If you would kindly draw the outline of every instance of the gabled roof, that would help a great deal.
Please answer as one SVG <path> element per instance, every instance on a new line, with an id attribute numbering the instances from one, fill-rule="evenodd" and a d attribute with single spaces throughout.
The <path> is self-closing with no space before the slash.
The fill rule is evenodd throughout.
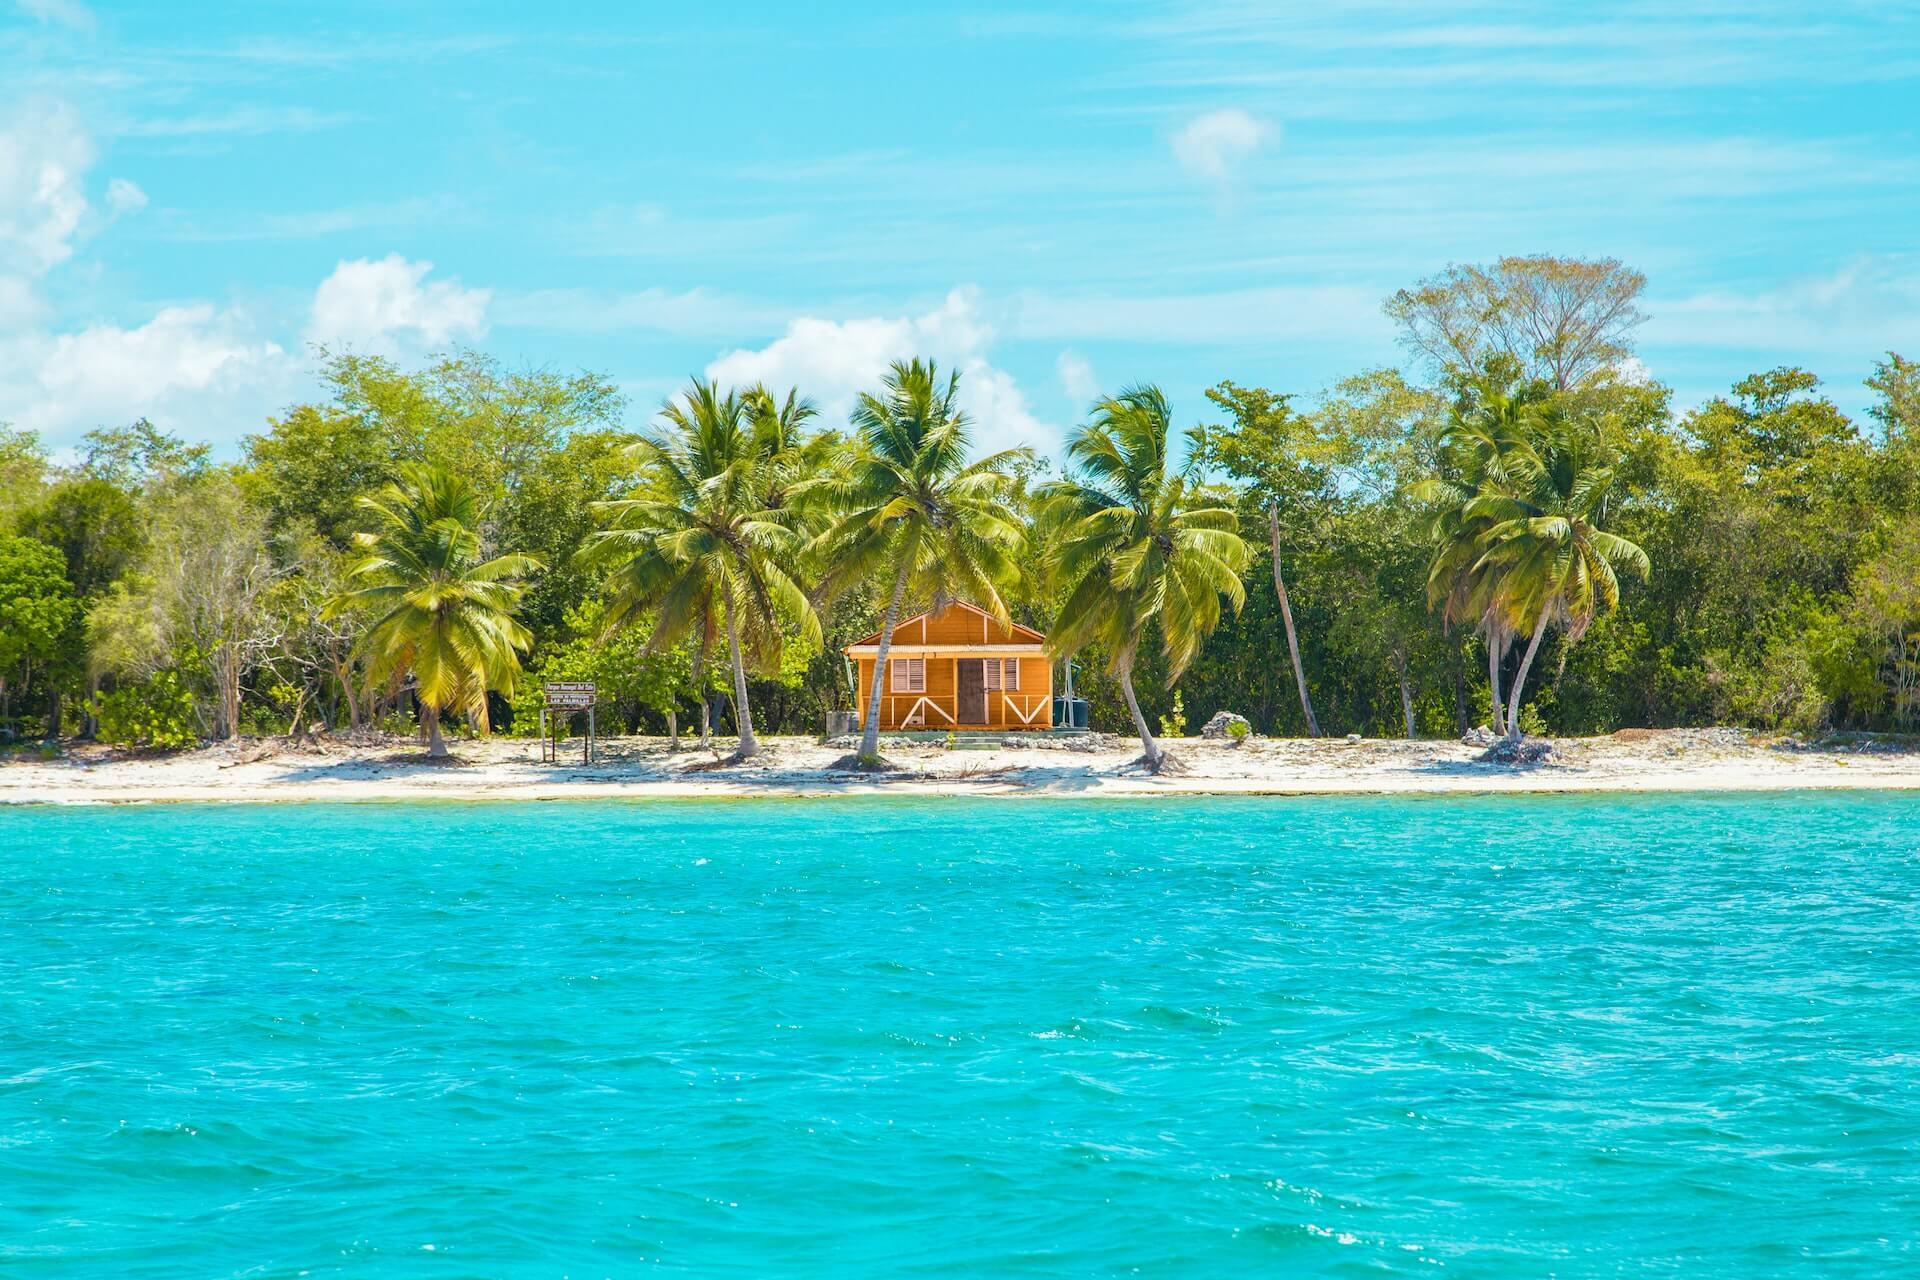
<path id="1" fill-rule="evenodd" d="M 988 644 L 1002 644 L 1012 647 L 1028 647 L 1045 643 L 1045 637 L 1042 633 L 1017 623 L 1012 623 L 1009 628 L 1012 638 L 1005 640 L 989 640 Z M 999 624 L 988 612 L 968 602 L 956 600 L 948 603 L 939 613 L 943 614 L 956 610 L 965 610 L 985 620 L 991 627 L 998 628 Z M 936 611 L 928 609 L 899 620 L 894 627 L 896 642 L 903 630 L 918 621 L 935 617 Z M 879 630 L 847 646 L 848 649 L 878 646 L 881 638 Z"/>

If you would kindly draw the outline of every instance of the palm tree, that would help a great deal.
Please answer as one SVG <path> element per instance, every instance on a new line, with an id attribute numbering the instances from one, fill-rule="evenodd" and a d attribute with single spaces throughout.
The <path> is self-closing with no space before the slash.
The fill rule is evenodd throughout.
<path id="1" fill-rule="evenodd" d="M 1059 653 L 1070 654 L 1095 641 L 1105 646 L 1143 746 L 1143 762 L 1156 773 L 1166 767 L 1169 759 L 1158 746 L 1141 711 L 1132 682 L 1132 670 L 1149 625 L 1158 622 L 1171 680 L 1179 677 L 1219 622 L 1223 595 L 1238 611 L 1246 597 L 1240 574 L 1251 560 L 1232 507 L 1191 505 L 1197 495 L 1186 478 L 1168 467 L 1170 412 L 1165 396 L 1154 386 L 1129 388 L 1096 404 L 1091 421 L 1069 440 L 1068 457 L 1078 475 L 1045 487 L 1040 518 L 1056 531 L 1049 568 L 1069 589 L 1048 643 Z"/>
<path id="2" fill-rule="evenodd" d="M 373 679 L 399 679 L 411 672 L 428 735 L 430 758 L 448 757 L 439 722 L 445 709 L 459 708 L 483 734 L 488 730 L 487 693 L 494 691 L 510 697 L 520 671 L 520 655 L 532 645 L 532 635 L 513 617 L 524 588 L 517 580 L 542 566 L 535 557 L 510 553 L 481 562 L 479 529 L 484 513 L 472 484 L 439 466 L 410 466 L 377 493 L 360 498 L 359 505 L 374 515 L 380 527 L 355 536 L 364 553 L 348 573 L 367 584 L 333 596 L 325 608 L 329 617 L 362 608 L 375 618 L 362 641 Z"/>
<path id="3" fill-rule="evenodd" d="M 1592 436 L 1550 415 L 1544 418 L 1535 447 L 1511 459 L 1507 486 L 1482 493 L 1468 503 L 1464 513 L 1481 529 L 1478 569 L 1496 582 L 1495 604 L 1514 634 L 1531 633 L 1513 682 L 1506 711 L 1506 736 L 1510 742 L 1521 738 L 1519 713 L 1530 669 L 1549 625 L 1560 624 L 1569 645 L 1579 640 L 1598 613 L 1616 608 L 1619 596 L 1618 568 L 1626 568 L 1644 579 L 1650 570 L 1646 552 L 1633 542 L 1597 527 L 1606 514 L 1615 479 L 1614 470 L 1595 457 Z"/>
<path id="4" fill-rule="evenodd" d="M 859 753 L 864 763 L 878 761 L 879 710 L 893 632 L 908 595 L 938 607 L 955 598 L 969 599 L 1005 625 L 1010 617 L 999 587 L 1018 579 L 1016 552 L 1024 532 L 1004 501 L 1016 483 L 1006 468 L 1032 456 L 1025 448 L 1003 451 L 969 463 L 970 421 L 957 407 L 958 373 L 941 382 L 933 361 L 895 361 L 879 394 L 861 394 L 852 414 L 857 446 L 843 473 L 821 487 L 822 498 L 838 515 L 817 541 L 817 551 L 828 566 L 822 594 L 834 595 L 859 582 L 884 575 L 889 587 Z"/>
<path id="5" fill-rule="evenodd" d="M 691 639 L 699 679 L 709 647 L 724 632 L 732 666 L 740 759 L 758 754 L 746 681 L 748 669 L 777 670 L 788 626 L 796 625 L 814 643 L 822 637 L 817 613 L 794 577 L 806 541 L 785 498 L 799 482 L 791 472 L 800 427 L 812 413 L 811 406 L 791 396 L 784 412 L 763 391 L 721 394 L 716 383 L 695 381 L 661 411 L 664 429 L 629 446 L 649 475 L 649 484 L 638 496 L 593 505 L 606 526 L 589 538 L 581 553 L 586 562 L 611 568 L 608 628 L 617 629 L 656 614 L 646 651 Z"/>
<path id="6" fill-rule="evenodd" d="M 1437 549 L 1428 577 L 1428 601 L 1448 625 L 1469 624 L 1482 635 L 1487 650 L 1492 728 L 1497 734 L 1506 732 L 1500 672 L 1514 635 L 1507 610 L 1502 609 L 1497 567 L 1482 561 L 1490 518 L 1470 511 L 1470 504 L 1482 493 L 1510 485 L 1513 475 L 1526 473 L 1537 433 L 1538 408 L 1527 394 L 1512 393 L 1492 379 L 1484 379 L 1471 385 L 1472 406 L 1456 414 L 1437 443 L 1441 474 L 1415 487 L 1414 498 L 1437 507 L 1428 527 Z"/>

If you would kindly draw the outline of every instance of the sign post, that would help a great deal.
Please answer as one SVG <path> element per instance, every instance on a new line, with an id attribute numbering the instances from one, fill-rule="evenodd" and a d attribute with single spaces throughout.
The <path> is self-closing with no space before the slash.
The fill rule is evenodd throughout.
<path id="1" fill-rule="evenodd" d="M 557 762 L 559 745 L 561 738 L 560 726 L 573 713 L 585 710 L 587 717 L 587 734 L 583 744 L 583 763 L 592 763 L 596 747 L 595 707 L 597 700 L 597 686 L 591 682 L 556 682 L 544 683 L 545 704 L 541 713 L 542 759 L 546 762 Z"/>

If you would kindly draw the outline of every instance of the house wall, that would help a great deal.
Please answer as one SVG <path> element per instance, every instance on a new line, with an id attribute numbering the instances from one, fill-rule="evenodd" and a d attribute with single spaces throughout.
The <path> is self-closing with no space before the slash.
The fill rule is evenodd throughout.
<path id="1" fill-rule="evenodd" d="M 1000 730 L 1041 730 L 1051 728 L 1052 663 L 1044 653 L 1027 652 L 1002 655 L 971 653 L 926 655 L 926 697 L 950 715 L 957 714 L 956 661 L 993 656 L 1018 657 L 1021 689 L 1011 692 L 1011 704 L 998 690 L 987 690 L 987 721 L 983 724 L 950 725 L 938 712 L 927 712 L 925 728 L 936 730 L 951 728 L 980 728 Z M 922 694 L 891 694 L 890 681 L 882 679 L 881 726 L 884 731 L 898 729 Z M 867 698 L 871 686 L 874 658 L 862 656 L 855 659 L 860 721 L 864 723 Z M 916 627 L 909 629 L 909 637 L 896 637 L 903 643 L 919 644 Z M 1021 721 L 1017 711 L 1024 709 L 1034 713 L 1031 723 Z"/>
<path id="2" fill-rule="evenodd" d="M 954 606 L 933 617 L 913 620 L 912 625 L 896 630 L 895 643 L 974 645 L 981 644 L 1019 644 L 1032 643 L 1031 638 L 1015 632 L 970 609 Z"/>

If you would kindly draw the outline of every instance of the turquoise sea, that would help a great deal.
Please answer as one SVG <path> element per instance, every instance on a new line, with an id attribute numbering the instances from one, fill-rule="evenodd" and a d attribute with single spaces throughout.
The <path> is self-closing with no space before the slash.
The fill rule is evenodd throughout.
<path id="1" fill-rule="evenodd" d="M 1894 1276 L 1920 1274 L 1920 796 L 1800 794 L 1746 797 L 1020 801 L 881 799 L 0 810 L 0 1276 L 13 1277 L 1020 1275 Z"/>

